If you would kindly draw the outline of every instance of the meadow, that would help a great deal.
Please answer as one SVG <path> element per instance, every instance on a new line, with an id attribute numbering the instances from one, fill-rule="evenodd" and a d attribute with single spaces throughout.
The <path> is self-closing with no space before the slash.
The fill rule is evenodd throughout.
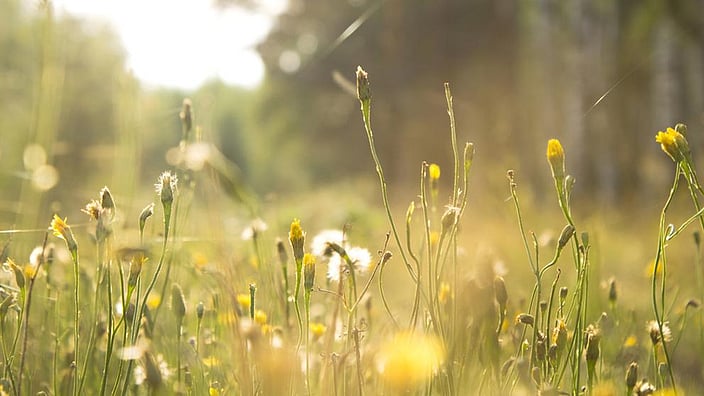
<path id="1" fill-rule="evenodd" d="M 476 151 L 500 150 L 458 141 L 450 84 L 444 84 L 448 118 L 446 140 L 452 151 L 451 168 L 425 162 L 417 164 L 417 185 L 406 197 L 392 196 L 374 140 L 371 82 L 364 69 L 356 69 L 356 86 L 361 118 L 358 138 L 369 143 L 368 178 L 356 185 L 274 198 L 261 198 L 246 184 L 239 169 L 199 132 L 191 101 L 186 98 L 179 114 L 181 141 L 178 147 L 162 147 L 174 165 L 153 177 L 156 188 L 145 184 L 141 193 L 115 190 L 109 185 L 75 202 L 62 202 L 60 211 L 43 213 L 46 229 L 28 230 L 2 225 L 3 269 L 0 280 L 1 394 L 260 395 L 467 395 L 544 394 L 601 395 L 698 394 L 703 384 L 704 316 L 700 307 L 704 291 L 701 233 L 704 229 L 703 194 L 683 123 L 648 135 L 672 161 L 672 188 L 653 193 L 663 198 L 660 208 L 641 218 L 642 211 L 615 215 L 607 211 L 582 216 L 572 192 L 576 181 L 570 174 L 570 149 L 554 138 L 546 142 L 544 170 L 554 181 L 550 212 L 523 203 L 520 169 L 506 171 L 505 196 L 493 204 L 504 222 L 488 223 L 486 214 L 473 214 L 472 176 Z M 65 216 L 81 210 L 83 218 Z"/>

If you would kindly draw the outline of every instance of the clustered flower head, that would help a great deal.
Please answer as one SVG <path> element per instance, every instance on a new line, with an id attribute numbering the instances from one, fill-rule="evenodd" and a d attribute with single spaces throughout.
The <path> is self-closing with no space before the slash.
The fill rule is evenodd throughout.
<path id="1" fill-rule="evenodd" d="M 70 227 L 67 223 L 67 218 L 63 219 L 56 214 L 55 214 L 51 222 L 50 227 L 54 235 L 62 239 L 66 242 L 67 247 L 69 251 L 73 253 L 77 251 L 78 247 L 77 243 L 74 237 Z"/>
<path id="2" fill-rule="evenodd" d="M 672 339 L 672 334 L 671 330 L 669 326 L 669 322 L 662 322 L 662 333 L 657 321 L 652 320 L 647 323 L 646 328 L 649 334 L 651 341 L 653 345 L 657 345 L 660 341 L 666 342 L 670 342 Z"/>
<path id="3" fill-rule="evenodd" d="M 687 141 L 683 134 L 673 128 L 668 127 L 665 132 L 659 131 L 656 137 L 656 142 L 660 144 L 663 151 L 677 163 L 687 160 L 690 156 L 690 149 Z"/>
<path id="4" fill-rule="evenodd" d="M 351 245 L 345 241 L 344 233 L 339 230 L 328 230 L 320 231 L 313 239 L 311 247 L 312 254 L 323 259 L 327 259 L 328 268 L 327 273 L 328 279 L 335 282 L 340 282 L 340 273 L 346 269 L 343 266 L 344 260 L 339 254 L 335 254 L 336 250 L 332 248 L 334 246 L 339 247 L 349 258 L 352 263 L 355 270 L 359 273 L 364 273 L 368 271 L 371 263 L 371 255 L 368 249 Z"/>

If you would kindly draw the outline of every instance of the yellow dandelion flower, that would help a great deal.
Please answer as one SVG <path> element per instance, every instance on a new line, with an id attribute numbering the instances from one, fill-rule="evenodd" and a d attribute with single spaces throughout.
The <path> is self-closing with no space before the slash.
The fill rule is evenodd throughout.
<path id="1" fill-rule="evenodd" d="M 550 139 L 548 143 L 546 156 L 552 170 L 553 178 L 562 180 L 565 176 L 565 156 L 563 148 L 559 140 L 555 139 Z"/>
<path id="2" fill-rule="evenodd" d="M 392 341 L 382 348 L 379 355 L 378 369 L 387 385 L 397 391 L 406 391 L 416 389 L 432 376 L 433 372 L 437 370 L 444 358 L 444 354 L 440 343 L 434 337 L 403 332 L 396 335 Z"/>
<path id="3" fill-rule="evenodd" d="M 440 177 L 441 172 L 440 169 L 439 165 L 433 163 L 429 165 L 428 170 L 428 174 L 430 179 L 433 180 L 438 180 Z"/>
<path id="4" fill-rule="evenodd" d="M 290 226 L 289 238 L 293 251 L 295 260 L 298 262 L 303 259 L 304 253 L 305 234 L 302 229 L 300 223 L 300 219 L 294 219 Z"/>
<path id="5" fill-rule="evenodd" d="M 327 329 L 327 328 L 324 324 L 316 322 L 312 323 L 310 323 L 309 326 L 313 338 L 313 342 L 320 338 L 324 334 Z"/>
<path id="6" fill-rule="evenodd" d="M 248 311 L 251 303 L 250 296 L 249 294 L 239 293 L 241 294 L 237 294 L 236 299 L 238 304 L 243 311 Z"/>
<path id="7" fill-rule="evenodd" d="M 66 242 L 67 247 L 71 252 L 75 252 L 77 249 L 77 245 L 70 227 L 67 223 L 67 218 L 63 219 L 56 214 L 54 216 L 51 222 L 50 227 L 54 235 L 62 239 Z"/>
<path id="8" fill-rule="evenodd" d="M 667 132 L 659 131 L 656 137 L 656 142 L 660 143 L 662 150 L 676 162 L 679 162 L 686 159 L 687 155 L 689 152 L 689 146 L 684 136 L 679 132 L 672 128 L 668 127 L 666 131 Z"/>
<path id="9" fill-rule="evenodd" d="M 210 388 L 209 386 L 209 396 L 220 396 L 220 391 L 218 389 L 211 386 Z"/>
<path id="10" fill-rule="evenodd" d="M 157 294 L 150 294 L 147 300 L 147 307 L 152 310 L 153 310 L 160 306 L 161 302 L 161 296 Z"/>
<path id="11" fill-rule="evenodd" d="M 268 319 L 267 315 L 264 311 L 260 310 L 256 310 L 254 316 L 254 321 L 260 325 L 262 325 L 262 326 L 266 324 Z"/>

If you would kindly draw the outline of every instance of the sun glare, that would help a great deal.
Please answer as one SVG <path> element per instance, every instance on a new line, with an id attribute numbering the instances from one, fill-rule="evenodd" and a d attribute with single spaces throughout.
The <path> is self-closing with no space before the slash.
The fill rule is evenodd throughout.
<path id="1" fill-rule="evenodd" d="M 106 21 L 114 27 L 128 53 L 127 67 L 148 86 L 161 86 L 185 89 L 194 89 L 209 79 L 218 78 L 229 84 L 250 88 L 257 87 L 264 75 L 264 64 L 253 47 L 264 38 L 271 28 L 276 15 L 285 9 L 286 0 L 270 0 L 264 3 L 264 8 L 259 13 L 235 8 L 216 9 L 209 2 L 156 0 L 149 1 L 129 0 L 114 2 L 87 0 L 53 0 L 58 12 L 64 12 L 81 17 Z"/>

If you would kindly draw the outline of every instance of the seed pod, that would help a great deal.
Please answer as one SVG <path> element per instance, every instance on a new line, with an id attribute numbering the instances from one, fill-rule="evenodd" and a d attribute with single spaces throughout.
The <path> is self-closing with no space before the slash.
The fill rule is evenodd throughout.
<path id="1" fill-rule="evenodd" d="M 504 279 L 500 276 L 496 276 L 494 280 L 494 290 L 495 298 L 501 310 L 505 311 L 508 298 L 505 282 Z"/>
<path id="2" fill-rule="evenodd" d="M 173 284 L 172 287 L 171 300 L 172 308 L 176 317 L 180 323 L 185 316 L 186 312 L 186 307 L 185 298 L 183 292 L 181 288 L 178 284 Z"/>
<path id="3" fill-rule="evenodd" d="M 638 363 L 636 362 L 631 362 L 627 370 L 625 380 L 629 393 L 635 386 L 637 382 L 638 374 Z"/>

